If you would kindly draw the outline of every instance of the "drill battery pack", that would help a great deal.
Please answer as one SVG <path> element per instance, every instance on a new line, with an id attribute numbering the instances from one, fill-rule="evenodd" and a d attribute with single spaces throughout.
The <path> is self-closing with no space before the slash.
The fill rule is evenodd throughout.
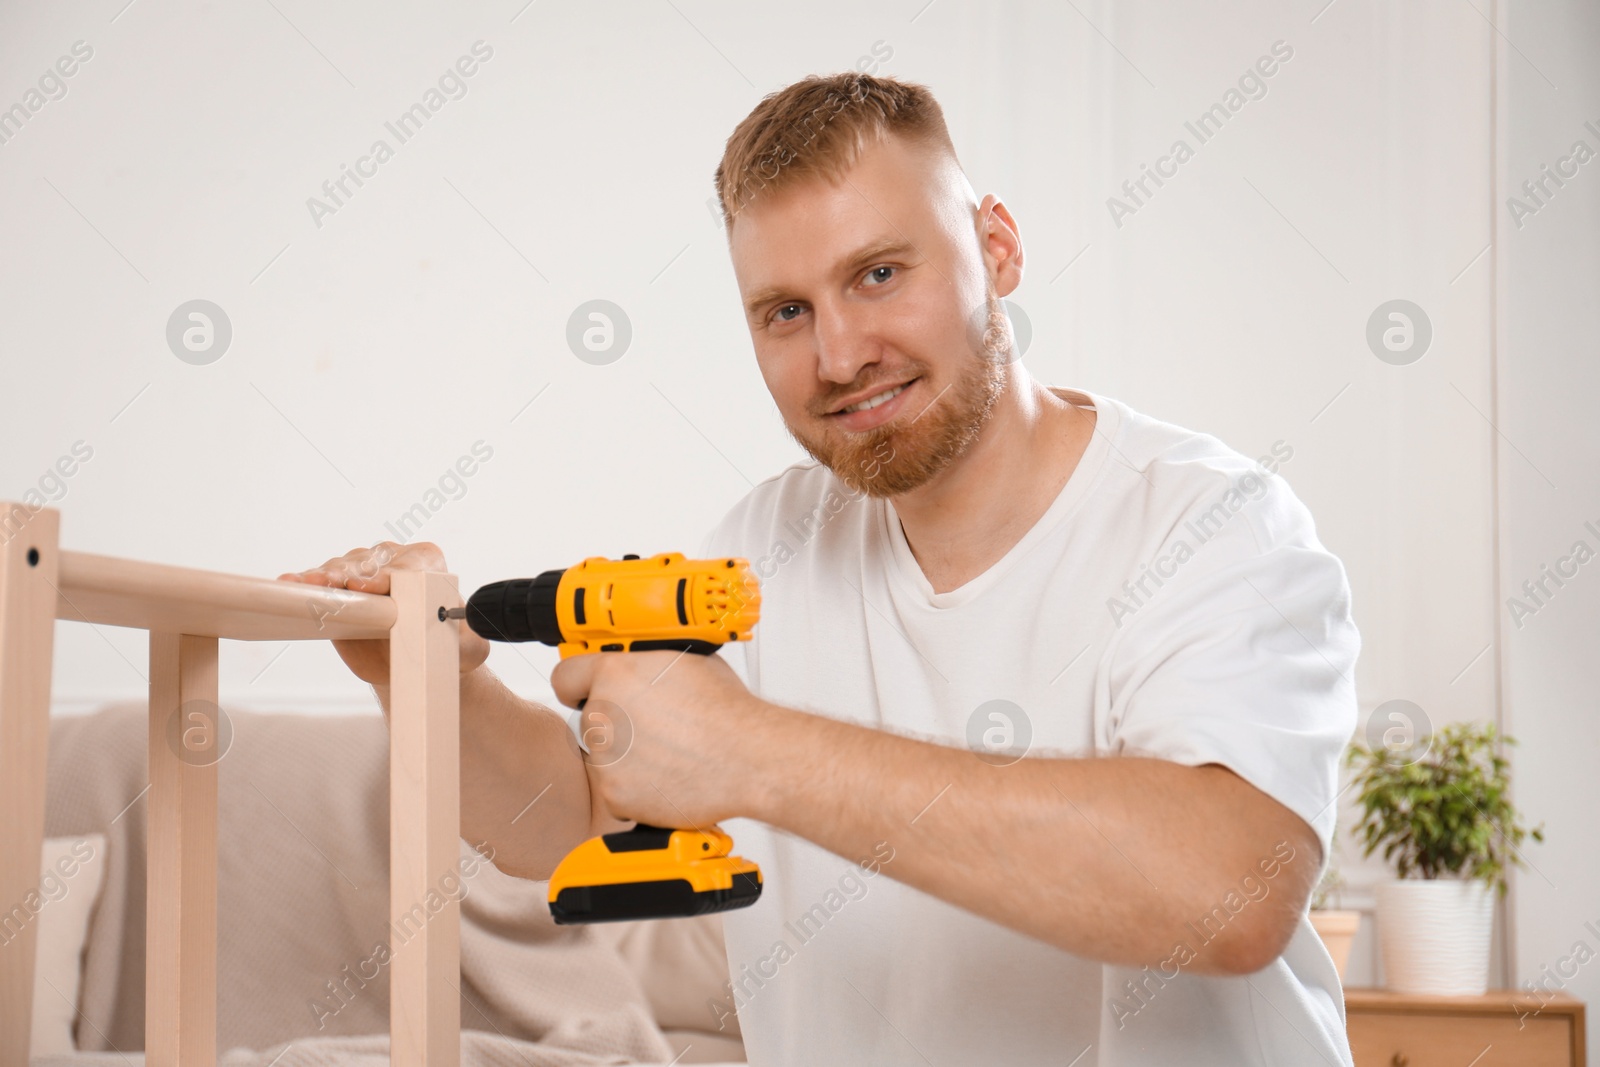
<path id="1" fill-rule="evenodd" d="M 702 830 L 661 828 L 641 824 L 627 830 L 590 839 L 568 854 L 553 873 L 549 885 L 549 908 L 556 924 L 573 924 L 693 916 L 743 907 L 755 902 L 762 890 L 762 877 L 756 863 L 731 855 L 732 838 L 715 826 Z"/>

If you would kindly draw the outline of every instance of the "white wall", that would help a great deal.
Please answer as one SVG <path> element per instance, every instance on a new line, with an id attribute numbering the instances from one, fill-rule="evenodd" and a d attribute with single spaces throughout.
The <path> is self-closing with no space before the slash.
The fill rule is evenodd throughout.
<path id="1" fill-rule="evenodd" d="M 1544 205 L 1533 204 L 1519 187 L 1570 154 L 1577 140 L 1600 153 L 1600 72 L 1595 61 L 1600 12 L 1593 3 L 1509 3 L 1499 50 L 1504 79 L 1500 97 L 1505 138 L 1500 160 L 1502 192 L 1496 214 L 1502 309 L 1497 380 L 1502 547 L 1500 565 L 1504 596 L 1536 609 L 1532 615 L 1500 606 L 1506 723 L 1523 740 L 1517 760 L 1517 800 L 1545 821 L 1550 845 L 1529 852 L 1533 868 L 1516 879 L 1514 901 L 1518 979 L 1600 1003 L 1600 874 L 1597 854 L 1595 765 L 1600 749 L 1600 664 L 1595 651 L 1600 628 L 1600 564 L 1565 564 L 1579 573 L 1559 586 L 1547 579 L 1541 605 L 1522 592 L 1522 582 L 1539 580 L 1582 540 L 1591 552 L 1600 550 L 1600 435 L 1593 407 L 1600 394 L 1600 162 L 1590 161 L 1561 188 L 1547 181 Z M 1514 215 L 1505 201 L 1512 195 L 1539 210 Z M 1600 1055 L 1600 1037 L 1590 1024 L 1589 1057 Z"/>
<path id="2" fill-rule="evenodd" d="M 1173 421 L 1210 430 L 1250 455 L 1284 439 L 1296 450 L 1284 473 L 1316 514 L 1321 537 L 1347 563 L 1365 646 L 1357 677 L 1364 713 L 1391 699 L 1413 700 L 1434 721 L 1494 718 L 1494 495 L 1490 411 L 1493 260 L 1489 254 L 1493 30 L 1467 7 L 1341 3 L 1329 7 L 1196 9 L 1108 7 L 1099 26 L 1126 56 L 1124 60 L 1067 8 L 1055 25 L 1024 28 L 1017 36 L 1035 43 L 1014 61 L 1030 75 L 1054 67 L 1061 82 L 1048 93 L 1101 117 L 1065 131 L 1055 152 L 1096 157 L 1087 173 L 1038 159 L 1020 176 L 1025 228 L 1036 203 L 1059 198 L 1078 208 L 1020 298 L 1037 322 L 1051 317 L 1053 289 L 1072 284 L 1061 343 L 1075 357 L 1058 374 L 1124 398 Z M 1295 51 L 1253 100 L 1135 215 L 1114 226 L 1104 201 L 1185 132 L 1182 124 L 1219 99 L 1246 67 L 1281 38 Z M 1365 323 L 1377 305 L 1397 297 L 1421 304 L 1433 323 L 1433 344 L 1421 360 L 1405 367 L 1384 363 L 1366 346 Z M 1371 912 L 1371 885 L 1387 875 L 1347 841 L 1340 859 L 1352 886 L 1342 903 Z M 1111 67 L 1082 72 L 1048 62 L 1052 39 L 1077 40 L 1085 32 Z M 1355 985 L 1381 981 L 1370 921 L 1358 943 L 1348 979 Z M 1007 102 L 1018 110 L 1037 106 L 1026 79 Z M 1052 287 L 1048 279 L 1087 242 L 1090 250 Z M 1053 369 L 1036 356 L 1029 365 L 1044 377 Z M 1348 797 L 1342 825 L 1356 822 Z"/>
<path id="3" fill-rule="evenodd" d="M 95 54 L 0 152 L 5 420 L 0 496 L 18 497 L 80 439 L 94 449 L 59 501 L 67 547 L 270 575 L 375 541 L 480 439 L 495 453 L 418 534 L 443 545 L 465 588 L 602 554 L 689 549 L 748 487 L 799 457 L 755 371 L 719 229 L 706 205 L 723 138 L 761 95 L 805 74 L 892 53 L 877 69 L 934 86 L 976 188 L 1003 194 L 1023 227 L 1029 276 L 1015 298 L 1034 327 L 1026 364 L 1039 379 L 1102 391 L 1258 455 L 1280 439 L 1295 449 L 1283 472 L 1315 512 L 1323 540 L 1346 561 L 1365 646 L 1357 677 L 1364 708 L 1410 698 L 1434 720 L 1495 718 L 1502 669 L 1509 721 L 1525 739 L 1522 798 L 1553 834 L 1534 862 L 1567 878 L 1559 906 L 1521 879 L 1521 974 L 1554 953 L 1597 882 L 1580 813 L 1594 810 L 1592 699 L 1572 661 L 1593 646 L 1595 589 L 1577 586 L 1524 634 L 1503 633 L 1501 579 L 1520 578 L 1600 515 L 1583 376 L 1593 364 L 1595 174 L 1493 251 L 1497 47 L 1488 3 L 1311 3 L 990 5 L 948 0 L 763 9 L 725 3 L 636 3 L 623 18 L 546 0 L 405 11 L 371 5 L 111 3 L 13 6 L 0 13 L 0 107 L 81 39 Z M 1502 148 L 1519 180 L 1595 117 L 1593 16 L 1527 4 L 1500 18 L 1560 92 L 1501 55 Z M 229 647 L 222 692 L 239 705 L 335 707 L 369 701 L 326 646 Z M 454 99 L 319 228 L 305 205 L 478 39 L 495 51 Z M 144 692 L 142 634 L 61 626 L 54 685 L 63 711 Z M 608 367 L 581 363 L 564 343 L 568 315 L 594 297 L 622 305 L 635 333 L 625 357 Z M 231 348 L 208 367 L 179 362 L 163 337 L 172 310 L 195 297 L 219 303 L 235 328 Z M 1409 367 L 1381 363 L 1364 340 L 1368 315 L 1395 297 L 1417 302 L 1434 325 L 1431 349 Z M 1184 129 L 1281 40 L 1294 54 L 1207 144 Z M 1196 154 L 1119 227 L 1106 202 L 1181 137 Z M 553 649 L 497 648 L 492 665 L 530 696 L 543 697 Z M 1345 849 L 1356 903 L 1381 873 Z M 1487 421 L 1491 416 L 1561 489 L 1534 478 Z M 1351 980 L 1377 978 L 1364 940 Z M 1502 348 L 1494 360 L 1497 270 Z"/>

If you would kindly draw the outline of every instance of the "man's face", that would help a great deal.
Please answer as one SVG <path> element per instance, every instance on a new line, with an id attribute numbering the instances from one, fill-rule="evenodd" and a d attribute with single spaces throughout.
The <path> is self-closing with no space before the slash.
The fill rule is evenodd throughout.
<path id="1" fill-rule="evenodd" d="M 999 297 L 981 254 L 971 192 L 954 161 L 891 136 L 867 150 L 836 185 L 818 177 L 762 197 L 739 213 L 732 227 L 730 250 L 762 375 L 793 438 L 853 490 L 884 498 L 918 489 L 968 450 L 992 412 L 1006 380 L 1008 335 L 984 328 L 1000 311 Z M 843 410 L 863 399 L 879 405 L 865 410 Z M 882 394 L 899 387 L 901 392 L 883 403 Z"/>

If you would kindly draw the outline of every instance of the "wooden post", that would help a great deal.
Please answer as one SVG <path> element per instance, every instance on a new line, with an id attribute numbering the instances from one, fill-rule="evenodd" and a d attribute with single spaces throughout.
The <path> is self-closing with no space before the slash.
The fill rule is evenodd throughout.
<path id="1" fill-rule="evenodd" d="M 49 729 L 49 700 L 57 594 L 59 513 L 52 509 L 33 510 L 25 505 L 0 501 L 0 1064 L 27 1064 L 29 1052 L 39 898 Z"/>
<path id="2" fill-rule="evenodd" d="M 391 634 L 390 794 L 391 838 L 390 875 L 391 1031 L 390 1058 L 391 1067 L 456 1067 L 460 1053 L 459 932 L 458 868 L 460 831 L 459 746 L 459 642 L 457 621 L 440 619 L 440 610 L 461 604 L 453 575 L 400 571 L 391 575 L 391 596 L 396 603 L 396 618 Z"/>
<path id="3" fill-rule="evenodd" d="M 145 1048 L 147 1067 L 213 1067 L 216 1059 L 217 873 L 217 766 L 224 729 L 218 704 L 218 638 L 150 632 L 149 761 Z"/>

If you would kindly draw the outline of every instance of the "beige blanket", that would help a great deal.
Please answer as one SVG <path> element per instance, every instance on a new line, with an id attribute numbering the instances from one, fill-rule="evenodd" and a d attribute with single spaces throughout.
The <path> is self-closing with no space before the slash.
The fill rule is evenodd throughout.
<path id="1" fill-rule="evenodd" d="M 374 960 L 374 948 L 388 938 L 387 731 L 380 716 L 318 717 L 230 712 L 233 743 L 219 764 L 218 1062 L 233 1067 L 387 1064 L 388 970 Z M 514 879 L 481 860 L 463 884 L 461 946 L 462 1064 L 531 1067 L 742 1061 L 735 1028 L 718 1035 L 707 1004 L 727 978 L 718 918 L 560 928 L 549 919 L 545 884 Z M 46 834 L 53 836 L 91 832 L 107 833 L 108 880 L 88 933 L 77 1035 L 79 1055 L 34 1059 L 34 1067 L 142 1062 L 144 996 L 146 717 L 144 706 L 122 705 L 90 716 L 52 720 Z M 462 841 L 463 862 L 478 859 Z"/>

